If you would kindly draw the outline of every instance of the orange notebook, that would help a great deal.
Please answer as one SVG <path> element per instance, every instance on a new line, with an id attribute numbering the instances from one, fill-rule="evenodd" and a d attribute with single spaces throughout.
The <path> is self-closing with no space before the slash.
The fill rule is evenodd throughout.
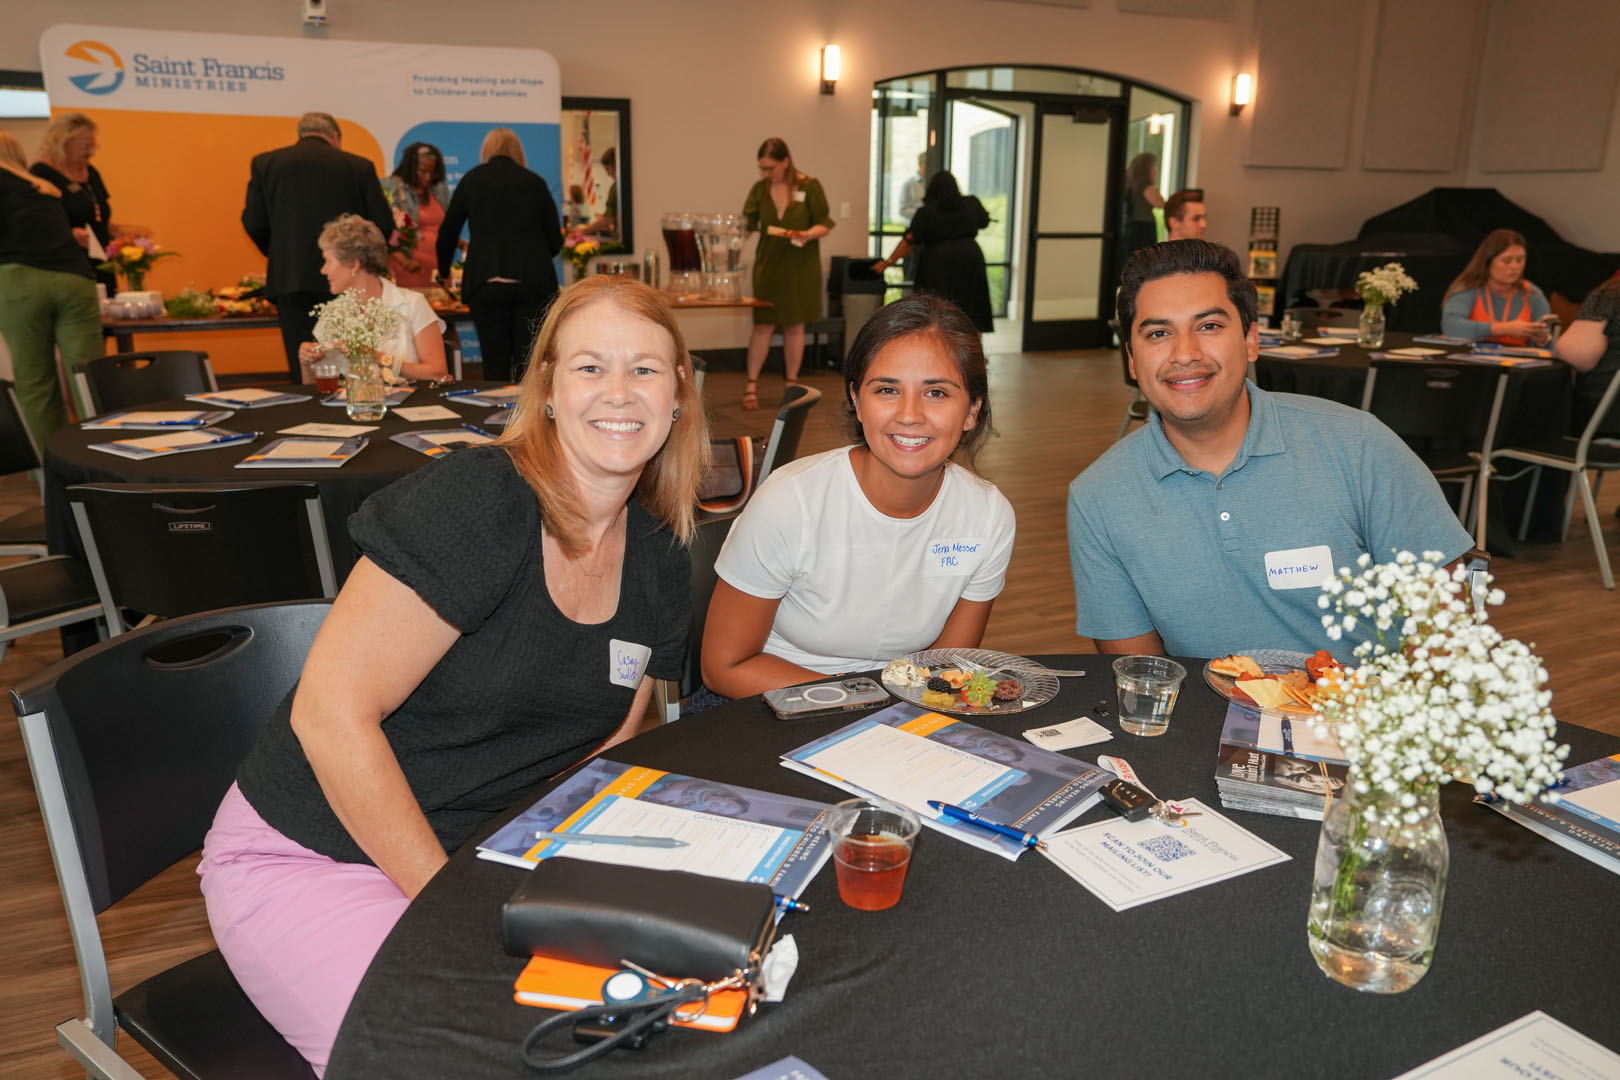
<path id="1" fill-rule="evenodd" d="M 602 1003 L 601 990 L 603 983 L 619 969 L 584 965 L 535 955 L 522 972 L 514 985 L 514 999 L 521 1004 L 564 1010 L 570 1010 Z M 747 1005 L 748 995 L 746 990 L 723 990 L 710 995 L 707 1008 L 701 1016 L 689 1021 L 673 1020 L 676 1026 L 726 1033 L 735 1028 Z"/>

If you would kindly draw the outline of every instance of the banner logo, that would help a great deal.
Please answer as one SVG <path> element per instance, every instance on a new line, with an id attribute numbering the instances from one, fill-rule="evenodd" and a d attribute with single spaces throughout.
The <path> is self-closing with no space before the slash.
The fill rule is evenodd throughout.
<path id="1" fill-rule="evenodd" d="M 69 81 L 78 89 L 88 94 L 101 95 L 112 93 L 120 87 L 125 77 L 124 63 L 117 52 L 101 42 L 85 40 L 74 43 L 65 50 L 65 55 L 71 59 L 82 61 L 92 66 L 93 70 L 81 74 L 69 76 Z"/>

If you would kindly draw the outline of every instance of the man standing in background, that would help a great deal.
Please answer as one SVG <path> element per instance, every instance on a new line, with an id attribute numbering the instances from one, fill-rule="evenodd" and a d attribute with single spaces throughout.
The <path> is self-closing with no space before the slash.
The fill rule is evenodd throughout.
<path id="1" fill-rule="evenodd" d="M 301 342 L 312 340 L 315 321 L 310 308 L 333 298 L 320 269 L 324 259 L 316 241 L 325 224 L 345 213 L 356 213 L 374 223 L 386 238 L 392 234 L 395 226 L 372 162 L 341 149 L 341 131 L 332 115 L 312 111 L 299 118 L 296 144 L 254 156 L 241 221 L 251 240 L 268 259 L 264 296 L 276 305 L 290 379 L 294 384 L 302 380 L 298 351 Z"/>
<path id="2" fill-rule="evenodd" d="M 1202 189 L 1182 189 L 1168 198 L 1163 206 L 1167 232 L 1166 240 L 1202 239 L 1207 228 L 1206 211 Z"/>

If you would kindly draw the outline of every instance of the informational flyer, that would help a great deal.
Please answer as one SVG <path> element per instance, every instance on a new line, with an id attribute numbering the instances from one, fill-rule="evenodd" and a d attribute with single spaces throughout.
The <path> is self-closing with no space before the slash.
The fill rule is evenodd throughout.
<path id="1" fill-rule="evenodd" d="M 1181 800 L 1176 805 L 1189 813 L 1185 826 L 1169 825 L 1150 816 L 1135 822 L 1115 818 L 1048 836 L 1046 856 L 1115 911 L 1121 911 L 1289 860 L 1288 855 L 1197 800 Z"/>
<path id="2" fill-rule="evenodd" d="M 1396 1078 L 1400 1080 L 1521 1080 L 1527 1076 L 1552 1080 L 1620 1080 L 1620 1055 L 1541 1011 L 1537 1010 Z"/>

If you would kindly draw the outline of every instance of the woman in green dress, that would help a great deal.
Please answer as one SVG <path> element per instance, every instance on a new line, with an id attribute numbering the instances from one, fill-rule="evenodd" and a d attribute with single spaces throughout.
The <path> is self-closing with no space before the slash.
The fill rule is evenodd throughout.
<path id="1" fill-rule="evenodd" d="M 753 274 L 754 296 L 771 302 L 771 307 L 754 309 L 754 325 L 747 353 L 747 379 L 741 404 L 744 409 L 758 408 L 757 384 L 775 326 L 783 330 L 786 382 L 795 385 L 803 356 L 806 323 L 818 321 L 822 315 L 821 261 L 818 242 L 834 225 L 821 183 L 796 169 L 785 141 L 773 137 L 762 142 L 757 155 L 761 178 L 751 188 L 743 210 L 749 230 L 760 232 Z"/>

